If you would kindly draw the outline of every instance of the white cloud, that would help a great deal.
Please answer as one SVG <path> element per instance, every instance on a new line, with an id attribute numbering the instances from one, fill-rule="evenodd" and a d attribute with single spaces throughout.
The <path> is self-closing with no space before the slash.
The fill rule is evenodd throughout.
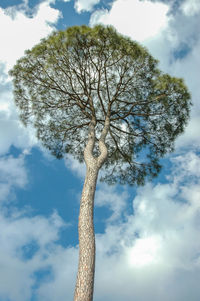
<path id="1" fill-rule="evenodd" d="M 24 159 L 24 155 L 17 158 L 11 157 L 13 156 L 9 156 L 7 157 L 0 157 L 0 201 L 4 202 L 8 200 L 8 198 L 15 198 L 14 195 L 11 195 L 12 191 L 13 193 L 13 188 L 17 187 L 20 188 L 24 188 L 27 183 L 27 175 L 25 167 Z"/>
<path id="2" fill-rule="evenodd" d="M 198 81 L 199 76 L 200 60 L 199 54 L 200 50 L 200 37 L 195 37 L 195 43 L 190 51 L 188 55 L 186 55 L 183 59 L 179 59 L 175 61 L 170 65 L 169 70 L 170 73 L 180 77 L 184 77 L 185 80 L 192 97 L 192 101 L 193 105 L 191 109 L 191 117 L 188 125 L 185 132 L 182 136 L 178 138 L 176 144 L 178 148 L 184 147 L 196 149 L 200 148 L 199 130 L 200 126 L 200 120 L 199 116 L 200 112 L 199 99 L 200 92 L 199 79 Z M 190 23 L 190 20 L 187 21 Z M 194 25 L 195 28 L 195 22 Z M 180 42 L 181 44 L 181 39 Z"/>
<path id="3" fill-rule="evenodd" d="M 191 179 L 190 180 L 191 175 L 193 177 L 200 178 L 200 160 L 199 156 L 195 153 L 191 151 L 188 151 L 186 155 L 183 156 L 183 155 L 176 156 L 175 158 L 171 159 L 176 168 L 175 169 L 173 172 L 174 176 L 175 174 L 177 178 L 178 176 L 179 181 L 183 178 L 187 179 L 187 174 L 190 181 Z"/>
<path id="4" fill-rule="evenodd" d="M 164 300 L 181 301 L 187 301 L 192 291 L 192 300 L 199 301 L 200 292 L 198 282 L 200 279 L 200 243 L 198 238 L 200 229 L 199 216 L 200 218 L 200 205 L 199 201 L 200 195 L 200 182 L 199 173 L 196 172 L 200 163 L 200 159 L 195 153 L 190 153 L 189 158 L 187 154 L 174 158 L 174 172 L 169 179 L 169 183 L 153 185 L 148 184 L 144 187 L 137 190 L 137 194 L 133 201 L 133 215 L 129 215 L 126 222 L 114 225 L 110 224 L 107 225 L 105 234 L 97 235 L 97 259 L 95 300 L 120 300 L 124 299 L 128 301 L 136 299 L 144 300 L 148 299 L 157 301 Z M 174 293 L 165 295 L 168 287 Z"/>
<path id="5" fill-rule="evenodd" d="M 53 277 L 50 281 L 46 281 L 41 284 L 37 291 L 38 300 L 48 301 L 52 301 L 56 300 L 61 301 L 68 300 L 72 300 L 75 286 L 75 282 L 78 263 L 78 249 L 73 248 L 69 248 L 65 249 L 58 246 L 54 253 L 50 254 L 49 259 L 52 269 Z"/>
<path id="6" fill-rule="evenodd" d="M 1 42 L 0 55 L 0 61 L 5 62 L 8 69 L 12 67 L 15 63 L 17 59 L 21 57 L 24 53 L 24 50 L 29 49 L 39 42 L 41 38 L 45 37 L 51 32 L 54 27 L 53 26 L 57 21 L 60 16 L 60 12 L 57 10 L 49 6 L 48 2 L 43 2 L 38 5 L 36 12 L 32 18 L 27 16 L 23 10 L 18 10 L 16 6 L 5 9 L 0 8 L 0 27 L 7 30 L 1 30 L 0 35 Z"/>
<path id="7" fill-rule="evenodd" d="M 126 201 L 128 194 L 129 193 L 125 190 L 120 193 L 119 192 L 115 187 L 106 185 L 104 184 L 99 184 L 95 196 L 95 206 L 100 207 L 105 206 L 109 208 L 110 209 L 112 213 L 107 222 L 117 222 L 121 217 L 121 215 L 126 208 Z"/>
<path id="8" fill-rule="evenodd" d="M 184 134 L 179 137 L 178 138 L 176 142 L 176 148 L 180 149 L 185 147 L 189 149 L 191 148 L 195 150 L 196 149 L 197 151 L 200 147 L 200 140 L 199 135 L 200 121 L 198 116 L 193 116 L 189 122 L 189 123 L 185 130 Z M 199 112 L 199 110 L 195 112 Z M 196 109 L 192 110 L 195 111 L 195 110 Z"/>
<path id="9" fill-rule="evenodd" d="M 77 12 L 80 13 L 84 11 L 92 11 L 93 7 L 101 1 L 99 0 L 76 0 L 75 3 L 75 5 L 74 6 Z"/>
<path id="10" fill-rule="evenodd" d="M 1 142 L 0 149 L 0 155 L 7 153 L 11 145 L 20 148 L 28 148 L 37 143 L 35 136 L 34 130 L 30 128 L 26 129 L 24 128 L 19 120 L 17 112 L 13 102 L 12 87 L 6 72 L 15 64 L 17 59 L 23 55 L 25 50 L 32 47 L 53 30 L 56 23 L 61 15 L 59 11 L 49 6 L 51 1 L 44 1 L 34 8 L 32 17 L 27 15 L 28 4 L 25 0 L 23 5 L 9 7 L 6 9 L 0 8 L 0 27 L 7 30 L 0 30 L 1 47 L 0 48 L 0 138 Z"/>
<path id="11" fill-rule="evenodd" d="M 13 145 L 19 148 L 29 148 L 36 144 L 37 140 L 34 134 L 34 130 L 30 128 L 26 128 L 22 125 L 20 121 L 15 107 L 13 101 L 13 97 L 10 83 L 4 69 L 3 68 L 3 64 L 1 64 L 2 68 L 0 68 L 0 77 L 1 75 L 0 82 L 0 142 L 1 140 L 0 149 L 0 155 L 6 154 L 9 150 L 10 146 Z"/>
<path id="12" fill-rule="evenodd" d="M 86 171 L 86 167 L 85 163 L 80 163 L 78 160 L 74 159 L 72 155 L 68 154 L 65 158 L 64 163 L 65 161 L 65 165 L 69 170 L 70 168 L 70 171 L 74 173 L 74 174 L 82 179 L 86 178 L 85 177 Z"/>
<path id="13" fill-rule="evenodd" d="M 136 195 L 133 201 L 133 213 L 125 214 L 126 218 L 123 222 L 119 217 L 126 209 L 125 205 L 129 197 L 126 192 L 118 192 L 112 187 L 103 186 L 96 194 L 96 205 L 113 207 L 115 219 L 107 219 L 105 233 L 96 235 L 97 252 L 95 286 L 95 300 L 114 300 L 119 301 L 123 299 L 130 301 L 137 299 L 145 300 L 148 298 L 157 301 L 163 300 L 168 301 L 169 295 L 165 293 L 168 287 L 174 293 L 169 296 L 171 301 L 188 301 L 187 291 L 192 292 L 192 301 L 198 301 L 200 294 L 199 286 L 200 274 L 200 243 L 199 238 L 200 224 L 199 220 L 200 216 L 200 177 L 199 173 L 200 159 L 197 154 L 190 152 L 173 158 L 173 173 L 169 174 L 168 183 L 155 185 L 149 184 L 137 189 Z M 55 300 L 62 301 L 72 298 L 77 268 L 77 248 L 64 248 L 55 243 L 59 236 L 59 230 L 65 225 L 56 212 L 49 219 L 41 216 L 27 217 L 15 212 L 9 217 L 0 216 L 1 236 L 0 234 L 1 252 L 0 258 L 3 274 L 0 273 L 0 297 L 10 297 L 11 301 L 24 301 L 31 298 L 32 292 L 31 288 L 36 282 L 35 272 L 45 270 L 49 271 L 45 277 L 37 284 L 37 288 L 34 292 L 38 300 L 51 301 Z M 20 165 L 17 161 L 13 164 L 11 160 L 17 160 L 10 157 L 8 161 L 2 160 L 0 166 L 3 180 L 10 177 L 14 186 L 17 177 L 24 179 L 17 170 Z M 5 164 L 9 166 L 15 166 L 11 178 Z M 21 186 L 27 180 L 22 180 Z M 33 243 L 32 252 L 30 247 Z M 9 290 L 11 284 L 13 289 Z"/>
<path id="14" fill-rule="evenodd" d="M 199 13 L 200 11 L 200 1 L 198 0 L 186 0 L 182 2 L 181 8 L 182 10 L 186 16 L 192 16 Z"/>
<path id="15" fill-rule="evenodd" d="M 127 256 L 129 260 L 129 264 L 134 267 L 141 267 L 145 266 L 149 264 L 150 265 L 154 264 L 159 263 L 159 254 L 161 242 L 161 238 L 158 236 L 157 238 L 155 235 L 146 238 L 142 238 L 137 240 L 133 248 L 130 248 L 127 252 Z"/>
<path id="16" fill-rule="evenodd" d="M 24 187 L 27 181 L 27 178 L 24 166 L 24 159 L 22 156 L 18 158 L 14 158 L 11 156 L 7 157 L 6 159 L 6 157 L 0 158 L 0 172 L 1 170 L 0 177 L 0 181 L 3 182 L 7 182 L 19 187 Z"/>
<path id="17" fill-rule="evenodd" d="M 57 261 L 65 256 L 70 255 L 68 250 L 65 250 L 54 244 L 59 237 L 59 231 L 64 225 L 64 224 L 60 217 L 55 212 L 48 218 L 40 216 L 32 217 L 28 217 L 20 216 L 18 211 L 18 216 L 12 215 L 8 217 L 5 217 L 0 214 L 0 222 L 1 230 L 0 241 L 1 245 L 0 256 L 0 263 L 1 267 L 0 278 L 0 299 L 8 299 L 12 301 L 23 301 L 30 300 L 34 291 L 33 286 L 38 287 L 36 273 L 46 271 L 46 276 L 45 276 L 39 280 L 39 288 L 47 280 L 51 281 L 51 273 L 54 273 L 53 265 L 57 265 Z M 67 268 L 66 261 L 64 265 Z"/>
<path id="18" fill-rule="evenodd" d="M 57 300 L 64 300 L 69 294 L 69 300 L 74 289 L 66 290 L 66 277 L 69 285 L 74 286 L 75 276 L 71 278 L 76 265 L 71 266 L 72 258 L 75 265 L 77 261 L 77 250 L 71 249 L 64 249 L 56 243 L 60 237 L 60 230 L 67 226 L 55 211 L 48 217 L 38 216 L 30 216 L 31 212 L 25 209 L 20 211 L 17 207 L 9 206 L 5 202 L 15 199 L 15 188 L 25 188 L 28 182 L 27 172 L 25 164 L 25 155 L 21 155 L 16 158 L 9 156 L 0 157 L 0 226 L 1 230 L 0 237 L 0 264 L 1 268 L 0 275 L 0 300 L 21 301 L 31 300 L 33 294 L 37 295 L 40 300 L 50 300 L 49 298 L 45 299 L 49 292 L 42 288 L 47 288 L 56 275 L 56 282 L 55 291 L 59 299 Z M 63 285 L 63 291 L 59 292 L 59 286 Z M 53 300 L 55 300 L 55 295 L 52 291 Z"/>
<path id="19" fill-rule="evenodd" d="M 167 5 L 158 2 L 153 4 L 151 1 L 127 0 L 115 0 L 112 4 L 111 10 L 98 10 L 91 15 L 90 23 L 93 27 L 94 24 L 101 23 L 108 25 L 113 25 L 117 30 L 123 34 L 130 36 L 135 40 L 142 41 L 158 34 L 161 30 L 165 28 L 168 22 L 168 18 L 167 14 L 169 9 Z"/>
<path id="20" fill-rule="evenodd" d="M 200 146 L 199 132 L 200 124 L 199 113 L 200 115 L 199 98 L 200 91 L 199 80 L 199 76 L 200 60 L 199 56 L 200 48 L 200 36 L 198 31 L 195 29 L 199 27 L 199 21 L 200 15 L 197 9 L 194 15 L 181 13 L 181 10 L 177 9 L 170 18 L 167 26 L 162 35 L 157 35 L 153 38 L 144 42 L 154 56 L 160 60 L 160 66 L 162 70 L 172 75 L 184 78 L 192 97 L 192 101 L 193 105 L 191 109 L 191 117 L 188 125 L 186 128 L 185 133 L 178 138 L 176 142 L 176 146 L 178 149 L 185 148 L 197 150 Z M 197 2 L 189 1 L 183 2 L 188 5 Z M 173 55 L 176 54 L 176 57 Z"/>

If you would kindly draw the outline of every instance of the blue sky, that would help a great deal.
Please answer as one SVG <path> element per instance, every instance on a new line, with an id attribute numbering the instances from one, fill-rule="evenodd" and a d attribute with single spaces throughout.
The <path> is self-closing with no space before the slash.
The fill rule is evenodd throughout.
<path id="1" fill-rule="evenodd" d="M 190 121 L 184 134 L 177 139 L 174 153 L 167 155 L 163 162 L 163 170 L 157 179 L 143 187 L 113 186 L 98 183 L 95 200 L 95 221 L 97 256 L 94 301 L 148 300 L 161 301 L 200 301 L 200 242 L 199 238 L 200 228 L 200 121 L 199 80 L 200 58 L 200 33 L 197 29 L 200 24 L 200 0 L 169 1 L 109 0 L 30 0 L 0 0 L 0 6 L 0 205 L 0 301 L 57 301 L 72 300 L 76 276 L 78 252 L 77 227 L 80 195 L 84 179 L 85 165 L 79 163 L 69 156 L 59 161 L 51 157 L 36 139 L 32 128 L 24 128 L 19 121 L 13 101 L 11 80 L 8 75 L 8 71 L 23 54 L 26 49 L 30 48 L 56 29 L 64 29 L 68 26 L 86 24 L 92 26 L 98 23 L 111 24 L 120 32 L 145 45 L 156 59 L 160 61 L 160 68 L 174 76 L 183 77 L 192 95 L 193 104 Z"/>

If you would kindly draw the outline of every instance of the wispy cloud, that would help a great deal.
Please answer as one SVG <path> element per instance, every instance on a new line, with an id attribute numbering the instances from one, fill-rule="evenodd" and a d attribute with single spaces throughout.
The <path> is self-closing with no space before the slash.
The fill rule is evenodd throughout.
<path id="1" fill-rule="evenodd" d="M 81 13 L 85 11 L 89 12 L 93 10 L 94 6 L 100 2 L 100 0 L 75 0 L 75 4 L 74 6 L 77 12 L 80 13 Z"/>

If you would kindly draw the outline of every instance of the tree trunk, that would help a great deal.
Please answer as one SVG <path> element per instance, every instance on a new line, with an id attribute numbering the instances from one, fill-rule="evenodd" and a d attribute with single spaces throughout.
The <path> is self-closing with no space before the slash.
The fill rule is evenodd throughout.
<path id="1" fill-rule="evenodd" d="M 84 157 L 87 169 L 86 174 L 80 205 L 79 224 L 78 228 L 79 232 L 79 261 L 77 277 L 74 297 L 74 301 L 92 301 L 93 299 L 94 278 L 95 266 L 95 238 L 93 218 L 94 201 L 94 197 L 96 188 L 96 184 L 98 176 L 98 172 L 105 161 L 107 157 L 107 148 L 105 143 L 105 139 L 109 129 L 109 117 L 106 117 L 104 125 L 99 142 L 99 147 L 100 155 L 94 158 L 93 153 L 95 141 L 95 131 L 96 121 L 94 117 L 90 124 L 88 141 L 84 151 Z"/>
<path id="2" fill-rule="evenodd" d="M 76 286 L 75 290 L 74 301 L 92 301 L 93 299 L 94 276 L 95 268 L 95 237 L 93 219 L 94 197 L 96 187 L 96 183 L 98 175 L 99 168 L 96 166 L 87 167 L 87 171 L 80 204 L 79 225 L 78 227 L 79 231 L 79 262 L 77 278 Z"/>

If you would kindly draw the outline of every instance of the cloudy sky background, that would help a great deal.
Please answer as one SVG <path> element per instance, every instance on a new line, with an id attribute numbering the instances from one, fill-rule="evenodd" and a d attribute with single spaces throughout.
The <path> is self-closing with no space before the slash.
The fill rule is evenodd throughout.
<path id="1" fill-rule="evenodd" d="M 25 129 L 20 123 L 13 101 L 11 80 L 8 75 L 8 71 L 23 54 L 25 49 L 30 48 L 54 30 L 77 24 L 88 24 L 92 26 L 98 23 L 111 24 L 121 33 L 129 36 L 147 47 L 153 56 L 160 61 L 160 68 L 174 76 L 183 77 L 192 95 L 193 104 L 190 121 L 184 134 L 177 139 L 175 152 L 165 158 L 161 175 L 152 183 L 148 183 L 143 187 L 109 187 L 104 184 L 99 184 L 97 189 L 95 215 L 97 253 L 94 301 L 136 301 L 152 300 L 157 301 L 199 301 L 200 295 L 200 139 L 200 89 L 199 80 L 200 58 L 200 0 L 156 0 L 152 1 L 126 0 L 22 0 L 0 0 L 0 190 L 0 301 L 56 301 L 72 300 L 76 274 L 78 253 L 77 226 L 80 193 L 84 178 L 84 166 L 79 164 L 70 157 L 65 160 L 57 161 L 41 148 L 35 137 L 33 129 Z"/>

